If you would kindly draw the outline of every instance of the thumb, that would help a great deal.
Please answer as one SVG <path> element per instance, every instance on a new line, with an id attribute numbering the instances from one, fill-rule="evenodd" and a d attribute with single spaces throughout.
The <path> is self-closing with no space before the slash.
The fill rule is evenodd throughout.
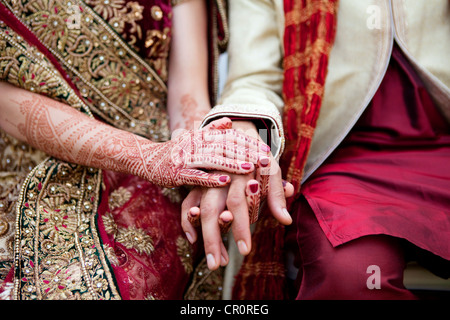
<path id="1" fill-rule="evenodd" d="M 267 195 L 267 203 L 273 215 L 278 221 L 284 225 L 288 225 L 292 223 L 292 219 L 289 213 L 286 208 L 285 188 L 283 188 L 283 184 L 281 180 L 277 181 L 271 181 L 269 185 L 269 191 Z"/>

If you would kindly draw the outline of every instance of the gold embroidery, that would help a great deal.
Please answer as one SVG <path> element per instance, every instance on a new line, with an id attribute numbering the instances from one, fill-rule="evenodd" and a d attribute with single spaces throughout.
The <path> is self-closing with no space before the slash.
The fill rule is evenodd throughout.
<path id="1" fill-rule="evenodd" d="M 140 12 L 135 3 L 130 3 L 121 10 L 122 18 L 115 21 L 109 20 L 111 27 L 89 7 L 81 1 L 72 0 L 80 6 L 81 23 L 79 28 L 69 28 L 65 20 L 69 19 L 70 14 L 66 10 L 69 0 L 59 0 L 49 1 L 39 0 L 31 2 L 1 0 L 26 25 L 37 35 L 42 42 L 59 61 L 69 75 L 92 110 L 108 122 L 120 128 L 140 134 L 157 141 L 167 141 L 170 137 L 167 115 L 165 108 L 167 87 L 164 82 L 148 63 L 142 59 L 114 32 L 113 27 L 117 30 L 122 22 L 130 23 L 131 29 L 139 35 L 139 29 L 135 22 Z M 143 112 L 132 112 L 139 109 Z"/>
<path id="2" fill-rule="evenodd" d="M 170 28 L 164 28 L 163 31 L 157 30 L 147 30 L 145 43 L 145 47 L 150 49 L 146 60 L 154 69 L 159 71 L 160 77 L 165 81 L 167 81 L 167 66 L 168 56 L 170 44 Z"/>
<path id="3" fill-rule="evenodd" d="M 142 29 L 136 22 L 143 19 L 143 11 L 144 7 L 133 1 L 115 0 L 87 0 L 85 4 L 91 5 L 96 12 L 115 29 L 116 32 L 120 34 L 127 40 L 129 45 L 133 46 L 137 41 L 142 39 Z M 125 34 L 125 27 L 128 23 L 130 26 Z"/>
<path id="4" fill-rule="evenodd" d="M 128 249 L 132 249 L 136 250 L 140 254 L 144 253 L 150 255 L 154 251 L 153 242 L 150 236 L 142 229 L 132 226 L 127 228 L 121 227 L 118 228 L 116 237 L 116 241 L 124 245 Z"/>
<path id="5" fill-rule="evenodd" d="M 159 6 L 155 5 L 150 8 L 152 18 L 156 21 L 160 21 L 163 17 L 163 12 Z"/>
<path id="6" fill-rule="evenodd" d="M 185 294 L 184 298 L 187 300 L 220 300 L 222 296 L 222 288 L 224 268 L 220 268 L 213 271 L 209 270 L 205 258 L 200 263 L 195 269 L 193 276 L 192 282 Z"/>
<path id="7" fill-rule="evenodd" d="M 118 229 L 116 224 L 114 218 L 111 213 L 107 212 L 102 217 L 103 224 L 106 232 L 114 237 L 117 235 Z"/>
<path id="8" fill-rule="evenodd" d="M 105 272 L 107 264 L 103 250 L 95 228 L 97 203 L 99 198 L 98 192 L 101 182 L 101 172 L 95 169 L 61 163 L 56 160 L 49 159 L 34 169 L 25 182 L 23 192 L 19 199 L 17 218 L 18 231 L 15 251 L 16 259 L 15 295 L 27 299 L 115 299 L 120 298 L 109 272 Z M 68 178 L 61 183 L 60 177 L 63 171 Z"/>
<path id="9" fill-rule="evenodd" d="M 119 260 L 114 250 L 115 249 L 111 247 L 107 244 L 105 244 L 104 243 L 103 248 L 110 264 L 114 266 L 118 266 L 119 264 Z"/>
<path id="10" fill-rule="evenodd" d="M 162 194 L 168 198 L 172 203 L 180 203 L 182 199 L 179 188 L 162 188 Z"/>
<path id="11" fill-rule="evenodd" d="M 119 187 L 118 189 L 113 191 L 110 196 L 109 201 L 109 205 L 111 210 L 123 206 L 131 197 L 131 192 L 127 190 L 127 189 L 123 187 Z"/>
<path id="12" fill-rule="evenodd" d="M 191 246 L 187 239 L 183 238 L 182 236 L 178 237 L 176 242 L 177 246 L 177 255 L 179 256 L 183 266 L 187 274 L 190 274 L 193 270 L 193 266 L 192 251 Z"/>

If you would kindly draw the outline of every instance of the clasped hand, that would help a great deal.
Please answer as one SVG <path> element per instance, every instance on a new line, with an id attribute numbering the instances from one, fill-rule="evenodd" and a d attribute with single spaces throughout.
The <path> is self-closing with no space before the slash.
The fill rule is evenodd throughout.
<path id="1" fill-rule="evenodd" d="M 293 195 L 293 185 L 282 180 L 281 171 L 277 162 L 269 152 L 259 154 L 255 164 L 257 169 L 245 174 L 230 174 L 231 180 L 230 184 L 220 188 L 208 187 L 194 187 L 182 203 L 182 227 L 188 240 L 192 243 L 197 241 L 197 231 L 201 228 L 208 268 L 212 270 L 228 264 L 229 256 L 222 240 L 222 234 L 227 232 L 231 228 L 233 236 L 242 255 L 247 255 L 251 249 L 251 236 L 250 225 L 257 221 L 261 204 L 265 201 L 274 217 L 281 223 L 285 225 L 291 224 L 292 220 L 286 209 L 286 198 Z M 266 146 L 259 137 L 256 127 L 251 122 L 243 121 L 233 121 L 233 128 L 246 134 L 249 138 L 258 140 L 260 144 Z M 211 125 L 220 128 L 224 124 L 229 125 L 228 119 L 223 122 L 216 122 Z M 224 173 L 215 170 L 212 174 L 220 175 Z"/>
<path id="2" fill-rule="evenodd" d="M 168 187 L 187 185 L 209 187 L 222 187 L 228 185 L 231 180 L 229 174 L 247 174 L 255 170 L 255 166 L 261 157 L 267 158 L 270 148 L 260 140 L 246 135 L 232 128 L 231 120 L 225 118 L 212 123 L 201 130 L 181 130 L 174 135 L 170 141 L 152 145 L 147 149 L 145 149 L 147 162 L 147 179 L 161 186 Z M 200 169 L 209 170 L 220 170 L 216 173 L 203 171 Z"/>

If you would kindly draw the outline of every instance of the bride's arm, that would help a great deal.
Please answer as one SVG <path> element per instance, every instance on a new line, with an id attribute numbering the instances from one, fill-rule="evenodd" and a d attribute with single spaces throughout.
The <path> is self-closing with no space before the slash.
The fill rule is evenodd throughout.
<path id="1" fill-rule="evenodd" d="M 52 156 L 72 163 L 133 174 L 144 178 L 159 185 L 166 186 L 193 185 L 220 186 L 229 183 L 229 177 L 225 175 L 213 175 L 196 169 L 218 169 L 230 172 L 246 173 L 254 169 L 253 163 L 233 159 L 245 159 L 245 145 L 250 146 L 250 158 L 255 163 L 258 156 L 260 145 L 246 142 L 247 137 L 232 130 L 217 130 L 187 131 L 171 141 L 163 143 L 156 143 L 135 134 L 121 130 L 89 117 L 67 105 L 44 96 L 29 92 L 0 81 L 0 127 L 9 134 Z M 236 137 L 237 144 L 231 141 Z M 226 155 L 222 150 L 227 150 Z"/>
<path id="2" fill-rule="evenodd" d="M 211 108 L 208 93 L 208 58 L 207 35 L 206 1 L 198 0 L 191 0 L 177 5 L 173 8 L 172 31 L 172 36 L 169 60 L 168 79 L 168 103 L 167 107 L 170 121 L 170 128 L 172 132 L 178 129 L 190 129 L 199 128 L 202 120 Z"/>

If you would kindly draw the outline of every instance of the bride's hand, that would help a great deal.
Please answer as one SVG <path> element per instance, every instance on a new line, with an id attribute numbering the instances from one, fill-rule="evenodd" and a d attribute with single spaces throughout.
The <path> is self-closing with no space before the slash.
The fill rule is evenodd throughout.
<path id="1" fill-rule="evenodd" d="M 209 187 L 226 186 L 230 181 L 230 177 L 225 174 L 208 173 L 202 170 L 217 170 L 234 174 L 247 174 L 254 170 L 259 158 L 269 154 L 270 148 L 258 139 L 246 135 L 242 132 L 232 129 L 231 119 L 223 118 L 200 130 L 184 130 L 173 137 L 170 141 L 156 144 L 152 143 L 143 148 L 147 162 L 146 171 L 143 176 L 155 184 L 167 187 L 186 185 L 196 185 Z"/>

